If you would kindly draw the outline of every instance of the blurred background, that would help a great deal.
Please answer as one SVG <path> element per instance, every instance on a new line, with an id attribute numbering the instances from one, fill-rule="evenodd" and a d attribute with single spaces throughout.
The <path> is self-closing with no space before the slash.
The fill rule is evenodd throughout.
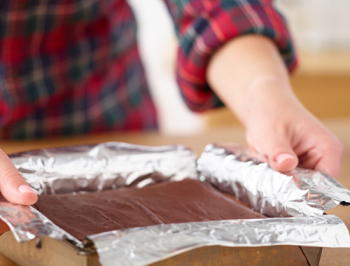
<path id="1" fill-rule="evenodd" d="M 295 92 L 303 104 L 313 113 L 322 120 L 350 118 L 350 32 L 349 28 L 350 22 L 350 0 L 276 0 L 275 5 L 287 19 L 299 54 L 300 66 L 296 73 L 292 76 L 292 84 Z M 225 108 L 211 111 L 201 115 L 192 113 L 187 108 L 182 101 L 174 77 L 174 71 L 177 42 L 173 25 L 165 6 L 161 0 L 129 0 L 139 23 L 139 35 L 140 47 L 150 86 L 159 111 L 160 118 L 161 132 L 166 135 L 194 135 L 204 131 L 209 128 L 239 124 L 236 118 Z"/>

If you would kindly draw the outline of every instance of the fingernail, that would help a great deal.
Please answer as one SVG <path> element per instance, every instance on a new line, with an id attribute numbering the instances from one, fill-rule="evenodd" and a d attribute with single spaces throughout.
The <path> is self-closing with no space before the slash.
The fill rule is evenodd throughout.
<path id="1" fill-rule="evenodd" d="M 36 192 L 28 185 L 27 185 L 23 184 L 25 185 L 20 185 L 18 188 L 18 190 L 22 193 L 32 193 L 36 194 Z"/>
<path id="2" fill-rule="evenodd" d="M 294 157 L 289 154 L 281 154 L 277 156 L 276 160 L 279 164 L 288 159 L 294 159 Z"/>

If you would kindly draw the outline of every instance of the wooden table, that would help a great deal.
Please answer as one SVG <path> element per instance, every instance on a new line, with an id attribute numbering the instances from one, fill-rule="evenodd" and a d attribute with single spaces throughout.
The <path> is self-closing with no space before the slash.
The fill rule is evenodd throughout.
<path id="1" fill-rule="evenodd" d="M 143 145 L 157 145 L 182 144 L 191 148 L 199 155 L 207 143 L 215 142 L 228 142 L 245 143 L 244 132 L 241 127 L 232 127 L 226 127 L 214 128 L 202 134 L 194 136 L 172 137 L 166 136 L 162 136 L 157 133 L 151 133 L 107 134 L 95 136 L 76 137 L 50 140 L 30 141 L 23 141 L 19 142 L 9 141 L 0 141 L 0 147 L 7 153 L 12 153 L 32 149 L 38 149 L 52 147 L 81 144 L 97 143 L 109 141 L 117 141 L 133 143 Z M 338 137 L 343 144 L 345 149 L 340 177 L 340 182 L 350 190 L 350 118 L 346 119 L 330 120 L 324 122 L 329 129 Z M 350 261 L 350 249 L 335 249 L 325 248 L 323 252 L 320 265 L 335 265 L 339 266 L 344 265 L 349 265 Z M 339 206 L 327 212 L 336 215 L 342 219 L 350 229 L 350 207 L 345 207 Z M 8 260 L 0 254 L 0 266 L 16 266 L 12 262 Z"/>

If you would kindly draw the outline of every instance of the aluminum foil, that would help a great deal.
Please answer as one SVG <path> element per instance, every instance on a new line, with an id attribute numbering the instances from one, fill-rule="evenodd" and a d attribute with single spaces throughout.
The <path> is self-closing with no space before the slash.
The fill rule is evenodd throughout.
<path id="1" fill-rule="evenodd" d="M 163 225 L 108 232 L 89 237 L 97 249 L 102 265 L 146 265 L 197 247 L 212 245 L 239 246 L 297 245 L 328 247 L 350 247 L 350 239 L 348 231 L 340 219 L 334 216 L 323 216 L 323 211 L 333 207 L 341 202 L 350 203 L 350 192 L 330 177 L 317 172 L 298 169 L 292 173 L 280 174 L 269 168 L 262 157 L 244 148 L 230 145 L 224 147 L 208 145 L 196 164 L 195 154 L 182 146 L 150 147 L 139 146 L 122 143 L 103 143 L 97 145 L 79 146 L 31 151 L 11 156 L 12 161 L 31 186 L 40 194 L 71 193 L 83 191 L 96 191 L 127 186 L 142 187 L 153 183 L 165 181 L 178 181 L 187 177 L 209 182 L 220 190 L 235 196 L 255 210 L 272 217 L 290 217 L 280 218 L 245 220 L 232 220 Z M 21 206 L 9 203 L 2 198 L 0 202 L 0 216 L 10 227 L 18 241 L 27 241 L 42 235 L 60 239 L 67 239 L 82 248 L 82 243 L 55 225 L 34 208 Z"/>
<path id="2" fill-rule="evenodd" d="M 16 167 L 30 185 L 40 194 L 62 194 L 86 191 L 96 191 L 127 186 L 143 187 L 149 184 L 165 181 L 177 181 L 186 178 L 193 178 L 198 179 L 198 174 L 196 168 L 196 154 L 183 146 L 171 146 L 153 147 L 141 146 L 124 143 L 109 142 L 96 145 L 84 145 L 51 149 L 35 150 L 11 155 L 10 158 Z M 6 222 L 19 242 L 29 241 L 37 236 L 47 236 L 58 239 L 65 239 L 71 241 L 79 247 L 84 247 L 80 241 L 52 223 L 49 219 L 32 207 L 19 205 L 10 203 L 0 195 L 0 218 Z"/>
<path id="3" fill-rule="evenodd" d="M 116 265 L 121 266 L 136 266 L 147 265 L 196 248 L 207 246 L 218 245 L 232 247 L 245 247 L 283 245 L 295 245 L 329 247 L 350 247 L 349 234 L 347 228 L 338 217 L 330 215 L 311 217 L 276 218 L 266 219 L 238 220 L 232 220 L 189 223 L 161 225 L 108 232 L 88 237 L 95 243 L 100 259 L 102 266 L 112 266 Z"/>
<path id="4" fill-rule="evenodd" d="M 0 200 L 0 218 L 8 225 L 12 232 L 15 238 L 19 242 L 25 242 L 33 239 L 39 236 L 49 236 L 53 238 L 59 239 L 63 239 L 69 241 L 74 244 L 81 249 L 85 248 L 82 242 L 60 228 L 53 223 L 47 218 L 42 214 L 34 208 L 30 206 L 24 206 L 10 203 L 5 199 L 1 195 Z"/>
<path id="5" fill-rule="evenodd" d="M 84 145 L 50 149 L 37 150 L 11 155 L 10 157 L 15 166 L 31 186 L 36 190 L 38 194 L 62 194 L 86 191 L 97 191 L 128 186 L 136 186 L 140 188 L 149 184 L 168 180 L 172 181 L 181 180 L 186 177 L 191 178 L 198 178 L 198 174 L 196 170 L 196 155 L 190 150 L 182 146 L 173 146 L 151 147 L 135 145 L 124 143 L 109 142 L 96 145 Z"/>
<path id="6" fill-rule="evenodd" d="M 345 205 L 350 203 L 350 191 L 333 178 L 321 172 L 297 168 L 291 172 L 285 173 L 279 173 L 270 168 L 266 162 L 264 157 L 244 147 L 231 144 L 220 145 L 208 144 L 198 160 L 198 170 L 202 181 L 208 182 L 220 190 L 233 195 L 256 211 L 271 217 L 308 216 L 322 215 L 324 211 L 334 207 L 341 203 Z"/>

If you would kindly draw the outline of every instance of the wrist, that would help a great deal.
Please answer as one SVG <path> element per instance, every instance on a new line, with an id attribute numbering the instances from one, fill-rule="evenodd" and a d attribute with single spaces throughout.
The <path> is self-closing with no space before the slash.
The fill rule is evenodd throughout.
<path id="1" fill-rule="evenodd" d="M 207 71 L 207 80 L 209 84 L 218 96 L 232 112 L 234 112 L 244 125 L 252 111 L 252 106 L 258 105 L 257 101 L 263 99 L 268 101 L 267 97 L 275 97 L 276 94 L 284 93 L 286 98 L 288 94 L 293 95 L 289 82 L 288 73 L 281 57 L 273 42 L 264 36 L 252 35 L 246 35 L 233 39 L 227 43 L 213 55 L 209 63 Z"/>
<path id="2" fill-rule="evenodd" d="M 283 110 L 287 108 L 292 108 L 293 110 L 295 106 L 301 105 L 300 104 L 295 96 L 289 83 L 284 80 L 279 79 L 278 77 L 265 75 L 266 76 L 261 76 L 252 81 L 250 85 L 247 89 L 246 94 L 247 101 L 246 106 L 244 114 L 241 115 L 241 120 L 245 126 L 249 121 L 254 120 L 263 115 L 267 116 L 270 115 L 276 115 L 276 110 Z"/>

